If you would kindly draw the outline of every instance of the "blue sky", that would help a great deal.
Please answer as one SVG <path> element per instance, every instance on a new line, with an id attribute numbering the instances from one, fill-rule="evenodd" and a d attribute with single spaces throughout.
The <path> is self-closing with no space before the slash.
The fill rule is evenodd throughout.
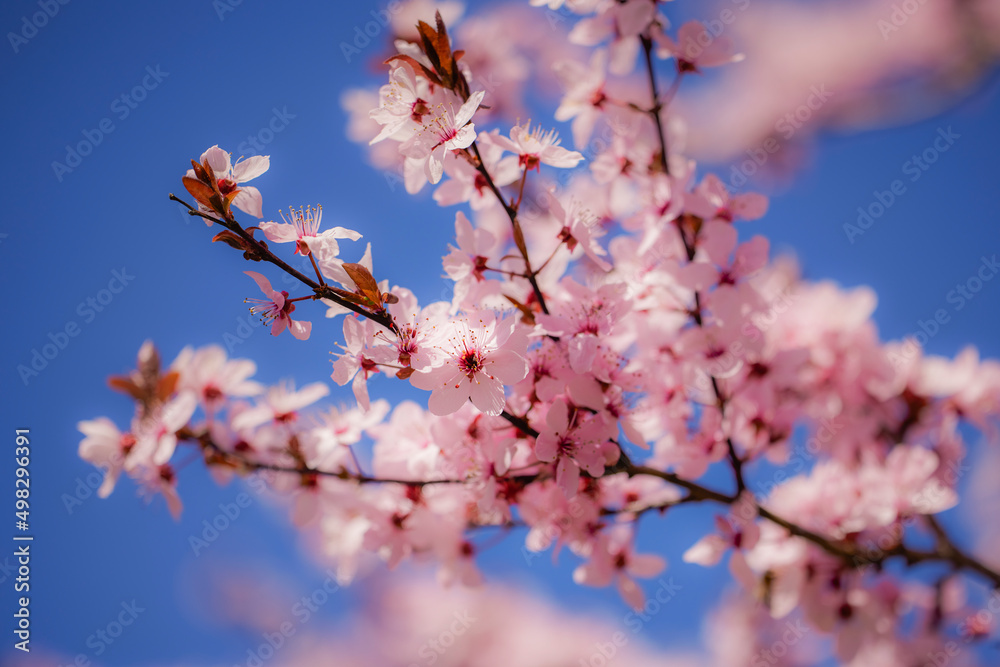
<path id="1" fill-rule="evenodd" d="M 381 3 L 227 3 L 223 14 L 208 0 L 85 3 L 48 1 L 52 15 L 38 31 L 0 46 L 5 157 L 1 166 L 6 216 L 0 224 L 0 263 L 12 310 L 4 334 L 0 414 L 10 448 L 15 427 L 32 429 L 32 589 L 33 641 L 70 658 L 80 653 L 108 666 L 188 662 L 237 664 L 254 638 L 202 623 L 191 583 L 206 567 L 242 564 L 281 572 L 293 588 L 307 594 L 326 577 L 304 554 L 281 512 L 255 500 L 203 555 L 194 557 L 187 538 L 241 492 L 237 487 L 218 488 L 196 464 L 183 470 L 184 517 L 176 524 L 159 501 L 147 507 L 125 481 L 107 501 L 91 497 L 67 509 L 65 500 L 93 469 L 76 457 L 78 420 L 104 415 L 127 424 L 131 405 L 105 386 L 107 376 L 129 369 L 143 340 L 153 338 L 168 361 L 184 346 L 241 340 L 231 351 L 257 360 L 260 380 L 329 381 L 328 354 L 340 332 L 317 316 L 312 340 L 274 339 L 257 327 L 244 341 L 245 297 L 256 295 L 238 253 L 209 242 L 211 231 L 166 199 L 169 192 L 182 193 L 180 178 L 188 162 L 214 143 L 233 150 L 255 136 L 273 165 L 259 181 L 268 218 L 279 208 L 321 203 L 330 222 L 358 230 L 373 244 L 376 276 L 411 287 L 423 302 L 442 298 L 441 259 L 453 229 L 454 211 L 438 209 L 426 192 L 414 199 L 363 163 L 363 150 L 345 139 L 339 96 L 346 87 L 380 84 L 383 76 L 366 66 L 379 48 L 371 45 L 349 64 L 339 48 Z M 1000 144 L 1000 96 L 995 75 L 972 98 L 945 114 L 911 126 L 849 136 L 823 136 L 791 187 L 775 195 L 768 218 L 743 229 L 769 235 L 773 248 L 796 253 L 808 278 L 874 287 L 880 299 L 875 318 L 886 339 L 908 335 L 943 308 L 949 317 L 926 345 L 933 352 L 951 355 L 970 342 L 985 356 L 1000 357 L 1000 278 L 962 301 L 949 292 L 968 281 L 999 249 L 995 155 Z M 709 512 L 698 510 L 661 522 L 650 543 L 664 549 L 685 599 L 650 622 L 646 638 L 666 645 L 690 646 L 701 614 L 727 582 L 724 572 L 685 567 L 679 556 L 697 536 Z M 569 561 L 552 568 L 546 555 L 526 564 L 516 537 L 483 557 L 488 575 L 525 582 L 571 606 L 591 606 L 614 619 L 627 611 L 614 593 L 575 587 Z M 134 599 L 144 612 L 100 657 L 87 639 Z M 843 229 L 897 180 L 906 188 L 864 234 L 850 242 Z M 41 11 L 38 1 L 10 0 L 0 7 L 3 33 L 23 31 L 23 19 Z M 906 164 L 950 130 L 951 144 L 916 181 Z M 50 341 L 61 348 L 36 376 L 18 373 Z M 322 609 L 330 617 L 347 613 L 363 582 Z M 386 381 L 373 384 L 372 395 L 399 398 L 401 390 Z M 77 161 L 66 149 L 82 142 L 95 145 Z M 0 479 L 11 485 L 11 456 L 2 456 Z M 3 618 L 12 607 L 9 579 L 3 582 Z M 349 390 L 334 389 L 333 402 L 352 402 Z"/>

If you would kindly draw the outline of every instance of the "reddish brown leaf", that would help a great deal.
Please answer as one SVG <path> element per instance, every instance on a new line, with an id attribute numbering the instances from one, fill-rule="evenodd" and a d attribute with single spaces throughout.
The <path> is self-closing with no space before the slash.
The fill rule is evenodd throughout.
<path id="1" fill-rule="evenodd" d="M 404 368 L 397 372 L 396 377 L 402 380 L 406 380 L 413 374 L 414 370 L 411 366 L 410 367 Z"/>
<path id="2" fill-rule="evenodd" d="M 157 393 L 158 398 L 162 401 L 166 401 L 174 392 L 180 376 L 177 371 L 170 371 L 159 378 Z"/>
<path id="3" fill-rule="evenodd" d="M 245 251 L 248 249 L 245 241 L 232 231 L 226 230 L 215 235 L 212 240 L 214 242 L 223 242 L 232 247 L 238 250 Z"/>
<path id="4" fill-rule="evenodd" d="M 384 64 L 388 64 L 396 60 L 401 60 L 411 65 L 414 70 L 420 72 L 432 82 L 438 85 L 444 85 L 439 76 L 433 71 L 429 69 L 424 65 L 410 56 L 406 55 L 396 55 L 384 61 Z"/>
<path id="5" fill-rule="evenodd" d="M 528 254 L 522 230 L 519 222 L 517 218 L 513 218 L 513 239 L 515 244 L 522 256 L 522 257 L 527 258 Z"/>
<path id="6" fill-rule="evenodd" d="M 382 299 L 378 285 L 368 269 L 362 265 L 351 263 L 344 263 L 342 266 L 349 276 L 354 282 L 361 294 L 371 300 L 371 303 L 381 305 Z"/>
<path id="7" fill-rule="evenodd" d="M 143 393 L 140 387 L 130 378 L 126 376 L 113 376 L 108 379 L 108 384 L 111 389 L 127 394 L 137 401 L 143 399 Z"/>
<path id="8" fill-rule="evenodd" d="M 349 291 L 334 287 L 328 286 L 328 289 L 336 294 L 341 299 L 360 306 L 370 307 L 374 304 L 364 297 Z"/>
<path id="9" fill-rule="evenodd" d="M 202 205 L 209 208 L 215 208 L 212 202 L 215 197 L 215 193 L 213 189 L 201 181 L 184 176 L 182 182 L 187 191 Z"/>

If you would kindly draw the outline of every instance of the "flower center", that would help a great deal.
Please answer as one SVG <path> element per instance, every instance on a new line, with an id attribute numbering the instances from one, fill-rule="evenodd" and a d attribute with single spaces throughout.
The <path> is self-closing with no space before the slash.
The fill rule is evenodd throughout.
<path id="1" fill-rule="evenodd" d="M 237 184 L 233 181 L 229 179 L 218 179 L 218 186 L 220 193 L 224 196 L 226 196 L 239 189 L 238 188 Z"/>

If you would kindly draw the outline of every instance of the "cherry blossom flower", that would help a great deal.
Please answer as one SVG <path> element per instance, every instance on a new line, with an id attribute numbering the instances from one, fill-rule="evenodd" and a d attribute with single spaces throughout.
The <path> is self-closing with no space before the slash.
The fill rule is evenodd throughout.
<path id="1" fill-rule="evenodd" d="M 603 271 L 610 271 L 612 267 L 604 258 L 608 253 L 597 243 L 596 238 L 604 235 L 605 231 L 597 225 L 598 219 L 580 202 L 576 200 L 571 200 L 568 207 L 564 208 L 555 197 L 551 197 L 549 205 L 550 211 L 555 218 L 562 226 L 559 232 L 558 237 L 566 246 L 571 253 L 579 246 L 585 255 L 589 258 Z"/>
<path id="2" fill-rule="evenodd" d="M 245 301 L 256 304 L 250 308 L 251 313 L 261 315 L 263 321 L 272 320 L 271 335 L 278 335 L 287 328 L 296 339 L 303 340 L 308 340 L 312 326 L 311 322 L 295 321 L 290 316 L 295 309 L 295 305 L 288 298 L 288 291 L 279 292 L 273 289 L 268 279 L 261 274 L 251 271 L 245 271 L 244 273 L 254 279 L 267 299 L 249 299 Z"/>
<path id="3" fill-rule="evenodd" d="M 713 67 L 741 61 L 744 55 L 735 53 L 731 39 L 724 35 L 717 37 L 713 36 L 702 22 L 694 20 L 684 24 L 679 28 L 676 41 L 661 30 L 654 31 L 654 37 L 658 45 L 657 54 L 662 58 L 674 57 L 677 61 L 678 72 L 698 72 L 701 67 Z"/>
<path id="4" fill-rule="evenodd" d="M 224 196 L 237 192 L 232 202 L 239 209 L 258 218 L 263 217 L 262 208 L 262 198 L 258 189 L 252 186 L 241 185 L 265 173 L 269 167 L 269 156 L 253 156 L 245 160 L 238 160 L 235 164 L 231 164 L 231 155 L 216 145 L 204 152 L 199 160 L 202 164 L 207 160 L 217 180 L 220 193 Z M 187 175 L 191 178 L 195 177 L 193 170 L 189 170 Z M 205 221 L 211 226 L 211 221 Z"/>
<path id="5" fill-rule="evenodd" d="M 247 359 L 228 360 L 225 350 L 221 346 L 210 345 L 196 350 L 189 346 L 184 348 L 171 365 L 171 369 L 179 373 L 177 388 L 180 391 L 190 391 L 196 394 L 206 413 L 210 414 L 218 410 L 231 397 L 245 397 L 257 395 L 263 390 L 262 385 L 249 379 L 256 371 L 256 363 Z"/>
<path id="6" fill-rule="evenodd" d="M 378 366 L 370 356 L 369 344 L 374 342 L 372 324 L 370 320 L 348 315 L 345 319 L 343 327 L 345 344 L 345 352 L 338 355 L 334 362 L 331 377 L 338 385 L 343 385 L 353 379 L 352 389 L 357 400 L 364 410 L 368 410 L 370 406 L 369 395 L 367 389 L 367 380 L 370 375 L 378 372 Z"/>
<path id="7" fill-rule="evenodd" d="M 555 72 L 566 89 L 566 93 L 554 114 L 555 121 L 573 120 L 571 127 L 575 146 L 582 147 L 586 145 L 601 114 L 607 99 L 604 88 L 606 79 L 607 51 L 597 50 L 587 66 L 575 61 L 561 61 L 555 65 Z"/>
<path id="8" fill-rule="evenodd" d="M 271 387 L 267 391 L 254 407 L 242 412 L 232 420 L 232 426 L 236 429 L 251 428 L 271 422 L 286 425 L 295 422 L 301 409 L 310 405 L 329 393 L 329 389 L 325 384 L 316 382 L 295 391 L 293 383 L 285 383 Z"/>
<path id="9" fill-rule="evenodd" d="M 450 153 L 445 156 L 443 168 L 449 179 L 440 184 L 434 193 L 434 198 L 440 205 L 445 206 L 467 202 L 474 211 L 499 204 L 484 175 L 466 159 L 454 153 Z M 480 133 L 479 142 L 482 165 L 486 169 L 495 185 L 501 187 L 515 182 L 521 174 L 516 156 L 502 157 L 503 149 L 496 145 L 497 131 L 490 133 Z"/>
<path id="10" fill-rule="evenodd" d="M 392 136 L 409 127 L 412 133 L 422 125 L 424 116 L 430 112 L 428 101 L 432 96 L 426 80 L 415 75 L 409 65 L 401 64 L 394 67 L 390 73 L 390 82 L 382 87 L 379 93 L 380 107 L 371 111 L 370 117 L 382 126 L 381 132 L 368 143 L 374 144 Z"/>
<path id="11" fill-rule="evenodd" d="M 148 502 L 154 493 L 159 493 L 163 495 L 170 513 L 174 520 L 179 520 L 183 509 L 183 505 L 176 489 L 177 479 L 175 470 L 168 464 L 151 467 L 144 467 L 141 471 L 139 479 L 142 486 L 142 494 Z"/>
<path id="12" fill-rule="evenodd" d="M 104 470 L 104 479 L 97 491 L 98 497 L 105 498 L 111 493 L 124 466 L 125 460 L 136 443 L 136 437 L 130 433 L 122 433 L 112 421 L 105 416 L 97 419 L 78 422 L 77 427 L 86 437 L 79 443 L 79 457 Z"/>
<path id="13" fill-rule="evenodd" d="M 768 208 L 768 198 L 758 193 L 746 193 L 733 196 L 728 191 L 722 181 L 715 174 L 708 174 L 695 189 L 695 195 L 703 197 L 711 207 L 715 209 L 713 217 L 724 221 L 731 222 L 737 220 L 755 220 L 764 216 Z"/>
<path id="14" fill-rule="evenodd" d="M 130 469 L 151 464 L 159 466 L 168 462 L 172 456 L 177 444 L 177 432 L 187 424 L 197 407 L 198 399 L 192 392 L 183 392 L 140 421 L 135 431 L 136 442 L 133 456 L 126 459 L 126 468 Z"/>
<path id="15" fill-rule="evenodd" d="M 589 560 L 574 571 L 573 578 L 576 583 L 598 587 L 603 587 L 615 583 L 622 597 L 633 609 L 640 610 L 645 607 L 645 596 L 633 577 L 648 578 L 655 577 L 666 568 L 666 561 L 659 556 L 634 553 L 633 532 L 626 526 L 616 526 L 615 528 L 599 536 L 595 542 Z"/>
<path id="16" fill-rule="evenodd" d="M 607 459 L 602 443 L 602 429 L 595 429 L 592 420 L 581 425 L 576 423 L 578 412 L 574 410 L 572 421 L 570 408 L 565 399 L 560 398 L 554 401 L 546 416 L 545 428 L 541 429 L 535 444 L 535 453 L 539 460 L 556 463 L 556 481 L 567 497 L 573 497 L 578 491 L 581 469 L 585 469 L 592 477 L 599 477 L 603 474 Z"/>
<path id="17" fill-rule="evenodd" d="M 421 162 L 428 180 L 433 184 L 438 183 L 443 175 L 443 159 L 448 151 L 468 148 L 475 141 L 476 135 L 475 126 L 471 120 L 482 101 L 485 91 L 476 91 L 456 111 L 452 101 L 438 103 L 430 112 L 422 117 L 422 126 L 400 146 L 400 152 L 405 156 Z"/>
<path id="18" fill-rule="evenodd" d="M 445 415 L 453 413 L 469 400 L 481 411 L 490 415 L 498 415 L 503 411 L 505 403 L 504 386 L 517 383 L 527 375 L 527 363 L 524 358 L 527 339 L 515 333 L 516 320 L 510 317 L 500 320 L 491 312 L 480 312 L 447 325 L 438 346 L 444 363 L 424 372 L 414 373 L 409 379 L 416 388 L 432 391 L 427 407 L 435 415 Z"/>
<path id="19" fill-rule="evenodd" d="M 588 17 L 578 22 L 568 36 L 571 43 L 593 46 L 611 37 L 610 52 L 610 69 L 614 74 L 625 75 L 632 71 L 640 45 L 639 36 L 649 26 L 656 16 L 656 4 L 654 0 L 628 0 L 624 2 L 601 3 L 598 16 Z"/>
<path id="20" fill-rule="evenodd" d="M 451 246 L 451 251 L 443 260 L 444 270 L 451 279 L 458 282 L 471 278 L 477 281 L 485 280 L 484 272 L 488 261 L 497 243 L 495 237 L 487 230 L 474 228 L 463 212 L 456 212 L 455 225 L 456 239 L 458 247 Z"/>
<path id="21" fill-rule="evenodd" d="M 291 208 L 288 219 L 279 211 L 283 222 L 264 222 L 257 225 L 269 240 L 276 243 L 296 242 L 295 253 L 305 256 L 314 251 L 326 258 L 336 257 L 339 253 L 339 246 L 336 240 L 345 238 L 355 241 L 361 238 L 361 233 L 338 226 L 319 233 L 322 215 L 322 206 L 301 208 L 297 211 Z"/>
<path id="22" fill-rule="evenodd" d="M 560 146 L 557 132 L 553 130 L 545 132 L 539 125 L 532 129 L 529 122 L 522 125 L 516 125 L 511 129 L 509 138 L 499 135 L 485 135 L 490 142 L 518 156 L 520 166 L 527 170 L 540 170 L 540 165 L 545 164 L 559 168 L 573 168 L 584 158 L 579 152 L 568 150 Z"/>

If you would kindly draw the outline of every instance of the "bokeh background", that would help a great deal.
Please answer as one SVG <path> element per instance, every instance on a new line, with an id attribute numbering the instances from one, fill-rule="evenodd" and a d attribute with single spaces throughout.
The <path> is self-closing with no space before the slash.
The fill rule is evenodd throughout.
<path id="1" fill-rule="evenodd" d="M 328 222 L 359 230 L 373 247 L 376 276 L 411 288 L 423 302 L 449 297 L 439 261 L 453 232 L 454 211 L 437 207 L 427 190 L 413 198 L 397 182 L 365 164 L 365 148 L 347 140 L 340 96 L 351 87 L 378 87 L 389 34 L 383 31 L 348 59 L 343 49 L 385 4 L 368 0 L 350 3 L 178 0 L 161 3 L 6 0 L 0 7 L 0 77 L 5 155 L 0 164 L 4 211 L 0 225 L 0 260 L 7 305 L 3 325 L 0 482 L 3 510 L 12 505 L 14 428 L 31 428 L 32 646 L 48 664 L 69 664 L 79 654 L 99 665 L 246 665 L 248 647 L 260 644 L 259 615 L 290 616 L 291 603 L 323 586 L 326 568 L 312 559 L 281 508 L 257 496 L 209 548 L 195 556 L 188 540 L 245 488 L 216 485 L 196 462 L 181 471 L 182 519 L 172 521 L 161 498 L 146 505 L 126 479 L 107 500 L 96 499 L 91 467 L 77 457 L 77 421 L 104 415 L 126 425 L 131 403 L 107 388 L 106 378 L 131 368 L 141 342 L 152 338 L 168 363 L 184 345 L 219 344 L 258 362 L 258 380 L 326 381 L 333 387 L 332 402 L 354 402 L 349 390 L 329 382 L 329 355 L 341 333 L 316 310 L 311 340 L 273 339 L 247 312 L 242 300 L 257 293 L 237 252 L 210 242 L 212 232 L 166 197 L 184 193 L 180 181 L 189 160 L 216 143 L 238 155 L 254 153 L 251 136 L 271 158 L 271 170 L 258 180 L 267 220 L 281 208 L 322 203 Z M 776 251 L 795 253 L 809 279 L 872 287 L 880 297 L 875 319 L 884 339 L 904 338 L 944 308 L 951 317 L 925 344 L 930 352 L 952 356 L 971 343 L 986 357 L 1000 357 L 1000 278 L 989 282 L 960 308 L 947 295 L 999 252 L 997 158 L 1000 153 L 1000 79 L 989 66 L 965 89 L 923 113 L 903 114 L 853 132 L 806 124 L 777 175 L 754 174 L 746 185 L 773 194 L 770 214 L 743 231 L 764 233 Z M 648 545 L 665 553 L 681 592 L 642 628 L 642 640 L 674 650 L 698 651 L 703 617 L 730 583 L 724 568 L 707 570 L 682 564 L 679 556 L 700 534 L 711 511 L 689 510 L 663 520 Z M 484 552 L 481 562 L 488 578 L 551 598 L 558 607 L 589 611 L 620 627 L 628 611 L 614 591 L 579 588 L 571 582 L 572 558 L 525 557 L 518 534 Z M 364 579 L 333 594 L 316 614 L 316 628 L 344 628 L 377 580 Z M 0 548 L 3 629 L 0 664 L 23 658 L 11 649 L 12 542 Z M 850 239 L 844 228 L 899 178 L 907 188 L 863 234 Z M 902 170 L 948 129 L 955 138 L 915 183 Z M 144 611 L 110 644 L 91 638 L 132 601 Z M 977 538 L 970 519 L 956 509 L 944 517 L 967 544 Z M 678 2 L 665 6 L 668 16 L 709 18 L 718 12 Z M 373 396 L 397 400 L 407 393 L 384 378 L 371 386 Z M 34 355 L 51 342 L 64 341 L 56 355 L 28 374 Z M 554 94 L 536 95 L 535 120 L 551 118 Z M 748 156 L 714 156 L 725 179 Z M 53 13 L 40 28 L 27 27 L 43 4 Z M 104 292 L 118 271 L 128 282 L 118 293 Z M 80 142 L 95 144 L 88 155 L 67 155 Z M 0 535 L 5 543 L 15 531 L 11 515 Z M 471 2 L 468 14 L 499 3 Z M 361 242 L 341 253 L 361 257 Z"/>

